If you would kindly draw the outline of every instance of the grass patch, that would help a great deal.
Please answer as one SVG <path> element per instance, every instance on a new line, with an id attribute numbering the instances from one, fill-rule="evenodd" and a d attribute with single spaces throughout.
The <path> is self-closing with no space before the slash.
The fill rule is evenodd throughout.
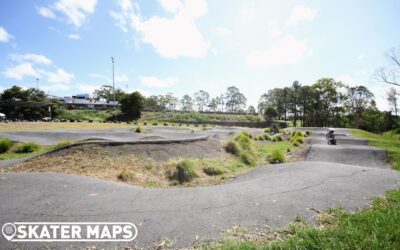
<path id="1" fill-rule="evenodd" d="M 241 152 L 241 148 L 240 144 L 236 141 L 230 141 L 226 144 L 225 148 L 226 152 L 236 156 L 239 156 Z"/>
<path id="2" fill-rule="evenodd" d="M 33 142 L 26 142 L 24 143 L 20 143 L 16 145 L 16 149 L 15 152 L 18 153 L 31 153 L 36 151 L 39 150 L 40 146 L 37 144 Z"/>
<path id="3" fill-rule="evenodd" d="M 213 176 L 224 174 L 226 171 L 223 169 L 219 167 L 211 166 L 207 166 L 203 168 L 203 171 L 206 175 Z"/>
<path id="4" fill-rule="evenodd" d="M 198 177 L 198 173 L 194 170 L 195 165 L 194 162 L 188 159 L 182 159 L 184 160 L 179 160 L 173 168 L 173 169 L 167 171 L 167 175 L 170 180 L 173 181 L 177 181 L 181 184 L 185 182 L 189 182 Z"/>
<path id="5" fill-rule="evenodd" d="M 117 178 L 119 178 L 117 179 L 123 182 L 132 182 L 134 181 L 136 176 L 134 172 L 131 170 L 129 170 L 125 168 L 126 169 L 124 169 L 119 173 Z"/>
<path id="6" fill-rule="evenodd" d="M 0 139 L 0 153 L 4 153 L 8 151 L 13 145 L 13 143 L 8 139 Z"/>
<path id="7" fill-rule="evenodd" d="M 400 171 L 400 140 L 395 136 L 391 136 L 391 132 L 385 133 L 382 135 L 380 135 L 357 129 L 351 129 L 351 132 L 354 136 L 362 138 L 367 139 L 370 145 L 380 148 L 385 149 L 388 153 L 388 155 L 389 161 L 393 169 L 398 170 Z"/>
<path id="8" fill-rule="evenodd" d="M 258 243 L 250 241 L 239 242 L 235 241 L 227 241 L 215 246 L 205 247 L 207 249 L 252 249 L 256 250 L 261 249 L 357 249 L 400 249 L 400 228 L 398 223 L 400 220 L 400 190 L 387 191 L 386 197 L 381 197 L 375 198 L 371 208 L 354 213 L 347 213 L 340 209 L 330 209 L 325 215 L 321 223 L 324 227 L 317 227 L 303 222 L 292 225 L 287 229 L 281 231 L 277 240 L 260 239 Z"/>
<path id="9" fill-rule="evenodd" d="M 253 167 L 256 166 L 256 157 L 252 154 L 248 152 L 244 151 L 245 152 L 241 152 L 239 156 L 241 161 L 245 164 Z"/>
<path id="10" fill-rule="evenodd" d="M 283 151 L 277 149 L 272 152 L 272 153 L 268 158 L 269 163 L 273 164 L 282 163 L 286 162 L 286 157 Z"/>
<path id="11" fill-rule="evenodd" d="M 54 148 L 58 148 L 67 146 L 72 144 L 72 142 L 68 140 L 64 140 L 62 141 L 61 141 L 54 145 Z"/>

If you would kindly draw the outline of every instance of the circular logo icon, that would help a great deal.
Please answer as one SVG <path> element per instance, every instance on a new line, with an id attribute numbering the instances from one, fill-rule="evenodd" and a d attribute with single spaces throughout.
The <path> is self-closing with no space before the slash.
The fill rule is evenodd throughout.
<path id="1" fill-rule="evenodd" d="M 7 223 L 3 225 L 2 230 L 3 235 L 7 240 L 11 240 L 14 236 L 16 233 L 16 226 L 12 223 Z"/>

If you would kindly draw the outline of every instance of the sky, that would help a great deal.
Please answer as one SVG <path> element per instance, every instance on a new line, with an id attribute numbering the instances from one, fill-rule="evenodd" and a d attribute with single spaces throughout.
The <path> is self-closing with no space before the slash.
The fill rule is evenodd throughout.
<path id="1" fill-rule="evenodd" d="M 111 57 L 115 57 L 115 85 L 127 92 L 138 91 L 147 96 L 170 93 L 180 97 L 187 93 L 191 95 L 201 89 L 209 92 L 212 97 L 224 93 L 229 86 L 236 86 L 248 98 L 248 105 L 256 106 L 261 95 L 271 88 L 289 86 L 296 80 L 305 85 L 310 85 L 323 77 L 331 77 L 350 85 L 365 85 L 374 93 L 379 108 L 383 110 L 389 109 L 384 94 L 390 86 L 377 82 L 372 75 L 376 69 L 387 64 L 384 54 L 390 49 L 400 45 L 399 17 L 400 1 L 395 0 L 378 1 L 374 0 L 276 1 L 262 0 L 62 0 L 1 0 L 0 5 L 0 90 L 16 85 L 27 88 L 35 87 L 38 79 L 39 88 L 52 95 L 61 96 L 92 92 L 101 85 L 112 83 L 112 68 Z"/>

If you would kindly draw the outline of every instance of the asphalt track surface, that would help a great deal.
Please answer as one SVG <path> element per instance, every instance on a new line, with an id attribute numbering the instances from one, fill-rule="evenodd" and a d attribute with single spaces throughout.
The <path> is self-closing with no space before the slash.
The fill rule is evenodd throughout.
<path id="1" fill-rule="evenodd" d="M 134 223 L 138 228 L 138 236 L 134 242 L 120 244 L 119 247 L 136 245 L 146 247 L 150 247 L 164 238 L 175 240 L 175 248 L 190 246 L 204 239 L 217 239 L 222 231 L 233 226 L 251 227 L 266 225 L 273 228 L 286 226 L 296 214 L 310 220 L 316 213 L 314 209 L 322 211 L 327 208 L 341 206 L 350 210 L 356 210 L 371 204 L 371 197 L 384 194 L 386 190 L 399 188 L 400 173 L 392 170 L 387 165 L 384 152 L 379 149 L 367 146 L 365 141 L 353 138 L 345 129 L 338 129 L 338 146 L 324 146 L 324 130 L 315 128 L 310 138 L 311 148 L 304 162 L 270 165 L 256 168 L 252 171 L 238 176 L 235 180 L 223 185 L 207 187 L 158 189 L 142 188 L 88 177 L 47 173 L 14 173 L 0 174 L 0 224 L 18 221 L 54 221 L 65 222 L 88 221 L 125 221 Z M 11 243 L 0 235 L 0 249 L 17 248 L 45 248 L 88 247 L 93 246 L 109 248 L 118 243 Z M 228 134 L 233 131 L 221 129 L 220 131 L 205 131 L 206 134 L 218 136 Z"/>

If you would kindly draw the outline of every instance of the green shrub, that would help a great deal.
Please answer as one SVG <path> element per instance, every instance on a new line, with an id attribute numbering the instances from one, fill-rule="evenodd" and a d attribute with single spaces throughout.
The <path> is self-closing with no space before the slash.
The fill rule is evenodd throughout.
<path id="1" fill-rule="evenodd" d="M 294 147 L 298 147 L 299 145 L 299 143 L 297 142 L 292 142 L 292 144 Z"/>
<path id="2" fill-rule="evenodd" d="M 280 135 L 278 136 L 276 136 L 274 137 L 275 141 L 283 141 L 283 137 Z"/>
<path id="3" fill-rule="evenodd" d="M 264 134 L 263 136 L 264 140 L 271 140 L 271 138 L 269 134 Z"/>
<path id="4" fill-rule="evenodd" d="M 124 169 L 123 169 L 118 176 L 117 175 L 118 180 L 125 182 L 130 182 L 134 181 L 136 176 L 134 172 L 130 170 Z"/>
<path id="5" fill-rule="evenodd" d="M 256 166 L 256 161 L 254 156 L 248 152 L 241 152 L 240 155 L 240 160 L 245 164 L 251 166 Z"/>
<path id="6" fill-rule="evenodd" d="M 229 141 L 225 147 L 226 152 L 227 152 L 236 156 L 239 156 L 242 150 L 241 147 L 237 141 L 230 140 L 232 141 Z"/>
<path id="7" fill-rule="evenodd" d="M 143 125 L 146 126 L 147 124 L 147 122 L 144 122 Z"/>
<path id="8" fill-rule="evenodd" d="M 168 123 L 165 123 L 162 125 L 167 126 L 168 126 Z"/>
<path id="9" fill-rule="evenodd" d="M 59 142 L 55 145 L 55 149 L 56 148 L 67 146 L 71 144 L 72 142 L 68 140 L 64 140 Z"/>
<path id="10" fill-rule="evenodd" d="M 0 139 L 0 153 L 4 153 L 6 152 L 12 147 L 13 143 L 8 139 L 3 138 L 5 139 Z"/>
<path id="11" fill-rule="evenodd" d="M 236 136 L 234 140 L 238 142 L 241 147 L 245 150 L 251 150 L 252 146 L 252 142 L 247 133 L 243 132 L 240 133 L 240 134 Z"/>
<path id="12" fill-rule="evenodd" d="M 268 159 L 269 163 L 274 164 L 278 163 L 282 163 L 286 162 L 286 158 L 283 152 L 279 150 L 274 150 L 271 155 L 270 155 Z"/>
<path id="13" fill-rule="evenodd" d="M 300 136 L 295 136 L 297 137 L 293 137 L 291 140 L 292 143 L 296 142 L 296 143 L 300 144 L 304 143 L 304 137 Z"/>
<path id="14" fill-rule="evenodd" d="M 265 133 L 269 133 L 270 132 L 270 128 L 265 128 L 264 131 Z"/>
<path id="15" fill-rule="evenodd" d="M 155 122 L 151 124 L 154 126 L 157 126 L 158 124 L 159 123 Z"/>
<path id="16" fill-rule="evenodd" d="M 16 152 L 19 153 L 30 153 L 38 150 L 39 149 L 39 145 L 33 142 L 27 142 L 25 143 L 21 143 L 17 144 L 16 148 Z"/>
<path id="17" fill-rule="evenodd" d="M 142 133 L 142 128 L 139 126 L 138 126 L 135 131 L 137 133 Z"/>
<path id="18" fill-rule="evenodd" d="M 262 140 L 263 142 L 264 138 L 264 135 L 260 135 L 259 137 L 258 135 L 258 140 Z"/>
<path id="19" fill-rule="evenodd" d="M 295 131 L 295 136 L 299 136 L 303 137 L 304 136 L 302 132 L 300 131 Z"/>
<path id="20" fill-rule="evenodd" d="M 226 172 L 226 171 L 223 170 L 223 169 L 215 167 L 209 166 L 208 167 L 204 167 L 203 170 L 204 173 L 210 176 L 220 175 Z"/>
<path id="21" fill-rule="evenodd" d="M 170 180 L 175 180 L 179 182 L 180 183 L 189 182 L 198 177 L 198 173 L 194 170 L 194 164 L 192 161 L 188 160 L 184 159 L 186 160 L 182 160 L 177 163 L 175 169 L 171 170 L 167 174 Z"/>

